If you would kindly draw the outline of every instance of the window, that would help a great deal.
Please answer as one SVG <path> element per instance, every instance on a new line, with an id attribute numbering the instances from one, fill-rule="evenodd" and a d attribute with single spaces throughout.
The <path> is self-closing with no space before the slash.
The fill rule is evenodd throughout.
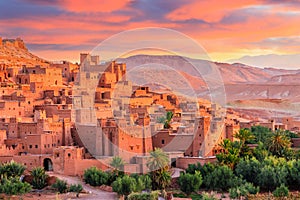
<path id="1" fill-rule="evenodd" d="M 46 144 L 44 144 L 44 148 L 47 148 Z"/>
<path id="2" fill-rule="evenodd" d="M 133 146 L 130 146 L 130 149 L 133 150 Z"/>
<path id="3" fill-rule="evenodd" d="M 29 145 L 30 150 L 32 147 L 32 145 Z"/>
<path id="4" fill-rule="evenodd" d="M 23 147 L 22 145 L 22 149 L 25 149 L 24 145 Z"/>
<path id="5" fill-rule="evenodd" d="M 72 154 L 68 153 L 68 157 L 71 157 L 71 155 Z"/>
<path id="6" fill-rule="evenodd" d="M 50 144 L 48 144 L 48 148 L 50 148 Z"/>
<path id="7" fill-rule="evenodd" d="M 35 148 L 38 148 L 38 145 L 35 145 Z"/>
<path id="8" fill-rule="evenodd" d="M 163 144 L 165 144 L 165 140 L 164 139 L 160 142 Z"/>

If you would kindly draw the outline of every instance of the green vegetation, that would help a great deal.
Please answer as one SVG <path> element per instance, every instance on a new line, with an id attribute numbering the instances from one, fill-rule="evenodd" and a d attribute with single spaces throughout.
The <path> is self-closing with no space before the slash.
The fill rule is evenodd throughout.
<path id="1" fill-rule="evenodd" d="M 173 112 L 169 111 L 166 113 L 166 115 L 164 123 L 164 127 L 165 129 L 169 129 L 171 127 L 170 124 L 173 117 Z"/>
<path id="2" fill-rule="evenodd" d="M 125 176 L 117 178 L 117 180 L 112 183 L 112 187 L 114 192 L 118 193 L 120 195 L 124 195 L 126 197 L 132 192 L 133 192 L 136 190 L 136 186 L 137 184 L 135 179 L 126 175 Z"/>
<path id="3" fill-rule="evenodd" d="M 276 188 L 273 192 L 273 195 L 276 197 L 287 197 L 289 193 L 289 192 L 288 188 L 284 185 L 282 184 L 281 186 Z"/>
<path id="4" fill-rule="evenodd" d="M 158 191 L 153 191 L 150 193 L 131 193 L 128 197 L 127 199 L 130 200 L 157 200 L 159 195 Z"/>
<path id="5" fill-rule="evenodd" d="M 154 190 L 158 189 L 165 190 L 166 187 L 170 184 L 171 180 L 171 174 L 169 170 L 169 160 L 167 154 L 164 152 L 159 148 L 155 148 L 155 150 L 151 152 L 150 153 L 150 157 L 147 162 L 147 167 L 151 170 L 150 175 L 152 182 L 152 187 Z"/>
<path id="6" fill-rule="evenodd" d="M 52 188 L 56 189 L 58 192 L 62 194 L 62 193 L 66 193 L 68 188 L 67 186 L 67 182 L 63 180 L 57 179 L 56 181 L 52 186 Z"/>
<path id="7" fill-rule="evenodd" d="M 23 174 L 26 168 L 21 164 L 12 161 L 7 163 L 0 165 L 0 193 L 4 193 L 8 195 L 18 195 L 27 193 L 32 190 L 31 189 L 31 185 L 25 182 L 22 182 L 20 178 Z"/>
<path id="8" fill-rule="evenodd" d="M 80 192 L 84 189 L 83 188 L 81 184 L 71 184 L 69 188 L 70 193 L 71 192 L 75 192 L 76 193 L 76 197 L 79 197 Z"/>
<path id="9" fill-rule="evenodd" d="M 179 178 L 178 181 L 181 191 L 183 191 L 185 193 L 189 196 L 192 192 L 197 192 L 199 190 L 202 183 L 202 177 L 200 172 L 196 171 L 196 173 L 194 174 L 185 173 L 181 173 Z"/>
<path id="10" fill-rule="evenodd" d="M 85 169 L 84 176 L 84 181 L 92 186 L 96 186 L 107 185 L 109 178 L 109 174 L 102 171 L 102 170 L 95 168 L 97 167 L 92 167 L 86 170 Z"/>
<path id="11" fill-rule="evenodd" d="M 114 156 L 112 159 L 111 163 L 110 161 L 110 166 L 114 168 L 114 171 L 116 171 L 118 175 L 118 171 L 123 170 L 124 164 L 124 160 L 118 156 Z"/>
<path id="12" fill-rule="evenodd" d="M 38 167 L 34 168 L 31 172 L 32 178 L 33 176 L 32 184 L 33 188 L 38 189 L 42 189 L 47 185 L 46 180 L 48 176 L 45 172 L 44 168 L 40 167 Z"/>

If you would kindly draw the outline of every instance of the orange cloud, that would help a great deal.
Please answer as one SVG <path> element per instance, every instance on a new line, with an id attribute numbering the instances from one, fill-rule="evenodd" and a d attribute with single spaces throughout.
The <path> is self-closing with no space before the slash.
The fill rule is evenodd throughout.
<path id="1" fill-rule="evenodd" d="M 196 19 L 200 19 L 209 22 L 217 22 L 223 18 L 228 12 L 238 8 L 240 9 L 243 8 L 261 3 L 261 0 L 251 0 L 243 1 L 237 0 L 225 1 L 215 0 L 211 0 L 209 1 L 193 1 L 189 4 L 187 4 L 175 10 L 167 15 L 167 18 L 171 20 L 181 20 Z"/>
<path id="2" fill-rule="evenodd" d="M 60 6 L 61 6 L 65 9 L 72 12 L 110 12 L 124 8 L 130 1 L 128 0 L 63 0 L 60 2 Z"/>

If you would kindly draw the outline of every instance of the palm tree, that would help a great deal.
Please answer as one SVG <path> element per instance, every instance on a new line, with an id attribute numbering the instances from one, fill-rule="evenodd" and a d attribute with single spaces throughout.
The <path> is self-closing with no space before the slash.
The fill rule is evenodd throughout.
<path id="1" fill-rule="evenodd" d="M 110 164 L 110 166 L 114 168 L 114 172 L 115 170 L 116 172 L 122 170 L 123 170 L 124 164 L 125 164 L 123 159 L 122 158 L 118 156 L 114 156 L 111 161 Z"/>
<path id="2" fill-rule="evenodd" d="M 239 132 L 238 132 L 233 136 L 238 139 L 239 139 L 242 144 L 248 143 L 246 142 L 254 139 L 255 139 L 255 137 L 251 132 L 250 130 L 246 129 L 240 129 Z"/>
<path id="3" fill-rule="evenodd" d="M 284 150 L 289 148 L 291 146 L 291 142 L 289 137 L 285 134 L 285 132 L 281 130 L 276 130 L 272 135 L 266 142 L 267 149 L 274 155 L 281 156 L 284 154 Z"/>
<path id="4" fill-rule="evenodd" d="M 151 176 L 153 189 L 160 189 L 164 190 L 166 187 L 166 186 L 170 184 L 171 178 L 171 174 L 169 170 L 169 160 L 168 156 L 163 150 L 159 148 L 155 148 L 155 150 L 151 152 L 150 151 L 150 156 L 147 162 L 147 167 L 151 170 L 150 175 Z"/>
<path id="5" fill-rule="evenodd" d="M 173 112 L 169 111 L 168 111 L 166 115 L 166 118 L 164 123 L 164 127 L 165 129 L 169 129 L 171 127 L 170 124 L 173 117 Z"/>
<path id="6" fill-rule="evenodd" d="M 150 152 L 150 156 L 147 162 L 147 167 L 152 171 L 160 169 L 162 169 L 168 166 L 169 162 L 169 160 L 168 156 L 163 150 L 159 148 L 155 148 L 155 150 Z"/>
<path id="7" fill-rule="evenodd" d="M 31 174 L 33 178 L 32 182 L 33 188 L 38 189 L 42 189 L 47 185 L 46 180 L 48 176 L 45 172 L 44 168 L 40 167 L 38 167 L 34 168 L 31 172 Z"/>

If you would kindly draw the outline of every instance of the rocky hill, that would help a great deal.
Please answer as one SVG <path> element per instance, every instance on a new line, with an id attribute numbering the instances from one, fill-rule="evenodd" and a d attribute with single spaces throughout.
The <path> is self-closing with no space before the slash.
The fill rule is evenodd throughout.
<path id="1" fill-rule="evenodd" d="M 34 55 L 28 51 L 25 44 L 22 39 L 19 38 L 15 39 L 2 39 L 0 36 L 0 64 L 5 64 L 11 66 L 20 66 L 25 65 L 29 66 L 40 65 L 47 65 L 48 62 L 43 59 L 39 58 L 39 57 Z"/>

